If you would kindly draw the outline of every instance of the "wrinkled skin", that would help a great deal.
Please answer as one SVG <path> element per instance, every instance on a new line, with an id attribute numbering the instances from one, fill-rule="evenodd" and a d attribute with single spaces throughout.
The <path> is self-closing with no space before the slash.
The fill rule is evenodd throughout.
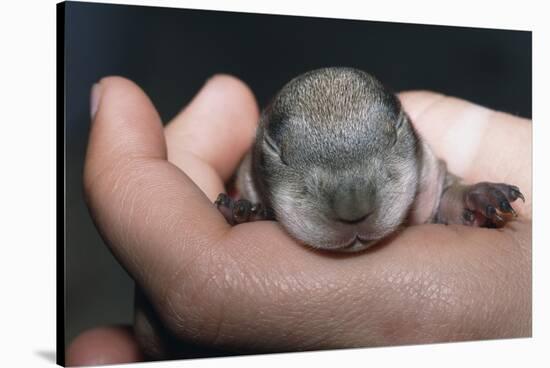
<path id="1" fill-rule="evenodd" d="M 91 129 L 84 173 L 85 193 L 93 219 L 114 255 L 136 281 L 138 292 L 134 341 L 117 332 L 102 335 L 103 342 L 129 350 L 127 361 L 138 360 L 131 345 L 156 358 L 218 354 L 222 352 L 263 352 L 389 345 L 531 336 L 531 123 L 527 120 L 494 111 L 464 101 L 428 92 L 407 92 L 399 95 L 405 110 L 437 156 L 446 160 L 450 170 L 471 183 L 483 180 L 514 183 L 521 188 L 526 200 L 515 208 L 519 218 L 496 230 L 455 225 L 420 225 L 411 227 L 361 254 L 334 256 L 297 245 L 275 222 L 265 221 L 230 227 L 212 203 L 252 143 L 259 110 L 251 92 L 243 83 L 229 76 L 218 76 L 210 80 L 193 101 L 164 128 L 150 100 L 134 83 L 116 76 L 101 80 L 99 105 Z M 68 364 L 95 364 L 91 356 L 101 356 L 106 363 L 109 353 L 90 338 L 87 345 L 80 340 L 80 349 L 69 350 Z"/>

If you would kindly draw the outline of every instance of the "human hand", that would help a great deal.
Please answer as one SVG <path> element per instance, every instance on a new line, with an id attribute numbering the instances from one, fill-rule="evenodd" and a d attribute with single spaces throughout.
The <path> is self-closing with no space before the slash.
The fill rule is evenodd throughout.
<path id="1" fill-rule="evenodd" d="M 85 191 L 94 222 L 116 257 L 136 281 L 141 301 L 135 324 L 136 337 L 148 354 L 166 354 L 164 333 L 171 335 L 169 341 L 234 352 L 292 351 L 530 336 L 531 326 L 531 124 L 527 120 L 500 113 L 464 101 L 427 92 L 407 92 L 399 95 L 417 130 L 425 138 L 437 156 L 447 161 L 449 170 L 470 182 L 484 181 L 507 182 L 520 186 L 527 202 L 516 207 L 519 217 L 500 230 L 431 224 L 411 227 L 364 253 L 353 255 L 326 255 L 295 243 L 275 222 L 254 222 L 230 228 L 212 203 L 252 142 L 259 113 L 250 90 L 233 77 L 220 76 L 212 78 L 187 108 L 163 129 L 158 115 L 148 98 L 131 82 L 114 76 L 100 81 L 101 97 L 91 130 L 84 175 Z"/>

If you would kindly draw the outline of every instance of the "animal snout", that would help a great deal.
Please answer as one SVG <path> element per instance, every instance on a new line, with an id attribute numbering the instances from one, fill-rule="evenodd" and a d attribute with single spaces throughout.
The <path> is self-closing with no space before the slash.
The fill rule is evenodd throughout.
<path id="1" fill-rule="evenodd" d="M 333 198 L 332 207 L 336 220 L 348 224 L 357 224 L 367 219 L 374 211 L 374 194 L 372 189 L 368 186 L 361 187 L 349 186 L 343 186 L 337 190 Z"/>

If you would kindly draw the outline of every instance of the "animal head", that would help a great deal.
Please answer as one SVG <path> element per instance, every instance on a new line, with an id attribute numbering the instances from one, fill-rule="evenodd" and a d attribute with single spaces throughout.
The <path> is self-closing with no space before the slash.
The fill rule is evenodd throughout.
<path id="1" fill-rule="evenodd" d="M 292 80 L 280 90 L 262 116 L 254 149 L 254 163 L 259 187 L 278 220 L 291 235 L 300 241 L 316 248 L 345 251 L 355 251 L 364 249 L 395 230 L 403 222 L 414 199 L 418 180 L 417 138 L 397 98 L 367 73 L 349 68 L 326 68 L 309 72 Z"/>

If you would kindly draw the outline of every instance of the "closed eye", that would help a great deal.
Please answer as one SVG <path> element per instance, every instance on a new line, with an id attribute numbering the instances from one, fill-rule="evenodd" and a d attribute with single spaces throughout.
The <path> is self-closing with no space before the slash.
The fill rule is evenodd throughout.
<path id="1" fill-rule="evenodd" d="M 267 149 L 272 152 L 271 153 L 275 155 L 280 159 L 282 163 L 288 166 L 288 163 L 285 161 L 279 148 L 275 143 L 270 137 L 266 135 L 264 139 L 265 144 L 266 142 Z"/>
<path id="2" fill-rule="evenodd" d="M 280 155 L 280 151 L 279 149 L 270 137 L 266 135 L 264 140 L 267 145 L 272 151 L 274 153 L 278 155 Z"/>
<path id="3" fill-rule="evenodd" d="M 405 113 L 401 110 L 401 112 L 400 112 L 396 122 L 395 127 L 397 131 L 404 125 L 406 118 L 406 117 Z"/>
<path id="4" fill-rule="evenodd" d="M 404 125 L 407 119 L 405 114 L 402 110 L 394 124 L 393 135 L 393 140 L 391 144 L 393 146 L 396 144 L 400 135 L 401 129 Z"/>

